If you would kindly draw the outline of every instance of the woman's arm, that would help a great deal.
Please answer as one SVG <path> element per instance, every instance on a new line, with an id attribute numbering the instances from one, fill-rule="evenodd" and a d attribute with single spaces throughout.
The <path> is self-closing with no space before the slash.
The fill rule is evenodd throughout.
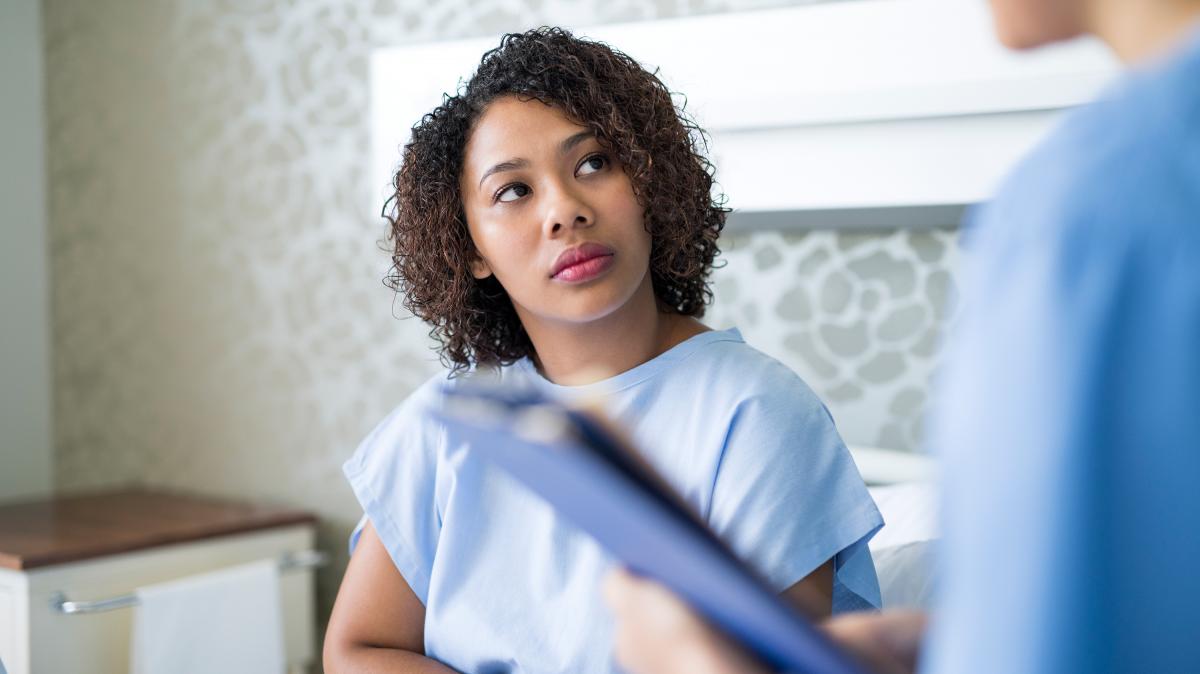
<path id="1" fill-rule="evenodd" d="M 452 670 L 424 655 L 423 638 L 425 607 L 396 568 L 369 520 L 362 532 L 341 584 L 326 633 L 323 654 L 324 669 L 330 674 L 379 673 L 425 673 L 450 674 Z"/>
<path id="2" fill-rule="evenodd" d="M 782 597 L 800 609 L 804 615 L 815 621 L 825 619 L 832 615 L 834 560 L 830 560 L 781 593 Z"/>

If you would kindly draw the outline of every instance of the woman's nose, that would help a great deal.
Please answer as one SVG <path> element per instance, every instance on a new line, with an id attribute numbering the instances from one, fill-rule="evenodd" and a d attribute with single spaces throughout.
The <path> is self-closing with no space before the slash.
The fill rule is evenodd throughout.
<path id="1" fill-rule="evenodd" d="M 595 223 L 595 214 L 588 204 L 568 189 L 560 188 L 553 191 L 549 198 L 544 225 L 545 233 L 549 236 L 555 236 L 561 234 L 566 230 L 581 227 L 589 227 Z"/>

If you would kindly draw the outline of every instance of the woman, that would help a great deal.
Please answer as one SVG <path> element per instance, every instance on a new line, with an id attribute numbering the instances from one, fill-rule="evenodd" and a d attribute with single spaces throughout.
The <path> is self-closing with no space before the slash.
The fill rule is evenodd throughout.
<path id="1" fill-rule="evenodd" d="M 421 120 L 403 154 L 391 216 L 396 286 L 411 311 L 430 324 L 448 368 L 421 387 L 369 435 L 346 465 L 346 474 L 366 514 L 326 632 L 326 671 L 495 672 L 611 672 L 611 620 L 599 595 L 599 580 L 612 561 L 597 544 L 485 460 L 480 448 L 437 419 L 446 390 L 473 376 L 525 382 L 563 399 L 605 393 L 605 412 L 622 423 L 661 475 L 782 594 L 821 614 L 878 604 L 878 585 L 865 543 L 883 523 L 824 405 L 793 372 L 745 343 L 736 330 L 712 331 L 699 321 L 711 296 L 708 283 L 726 210 L 712 199 L 712 168 L 697 148 L 701 132 L 677 109 L 663 83 L 632 59 L 607 46 L 549 28 L 505 36 L 462 90 Z"/>

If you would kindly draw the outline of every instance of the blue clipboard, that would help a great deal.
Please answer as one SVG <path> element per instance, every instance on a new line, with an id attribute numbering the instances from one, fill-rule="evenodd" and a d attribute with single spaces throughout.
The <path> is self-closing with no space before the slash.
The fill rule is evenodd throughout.
<path id="1" fill-rule="evenodd" d="M 550 399 L 534 390 L 472 384 L 446 388 L 443 407 L 430 412 L 470 441 L 482 455 L 532 490 L 636 573 L 662 583 L 694 607 L 708 621 L 774 670 L 810 674 L 870 674 L 823 634 L 810 621 L 780 597 L 732 552 L 635 452 L 593 416 Z"/>

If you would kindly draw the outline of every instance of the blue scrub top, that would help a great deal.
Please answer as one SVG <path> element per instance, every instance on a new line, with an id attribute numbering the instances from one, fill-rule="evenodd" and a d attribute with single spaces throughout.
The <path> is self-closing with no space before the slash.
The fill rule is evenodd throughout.
<path id="1" fill-rule="evenodd" d="M 1171 54 L 1130 74 L 1103 101 L 1075 112 L 1020 166 L 992 203 L 977 213 L 965 231 L 964 313 L 949 341 L 940 397 L 932 422 L 932 443 L 945 460 L 945 537 L 940 611 L 936 613 L 922 669 L 939 674 L 1006 674 L 1200 671 L 1200 191 L 1200 37 L 1198 32 Z"/>
<path id="2" fill-rule="evenodd" d="M 474 446 L 428 414 L 443 402 L 444 374 L 425 384 L 367 438 L 345 466 L 346 476 L 394 563 L 425 607 L 425 653 L 462 672 L 563 672 L 607 674 L 616 670 L 611 658 L 613 621 L 601 597 L 601 578 L 614 562 L 600 546 L 480 455 L 488 448 Z M 834 610 L 879 606 L 879 589 L 867 543 L 883 522 L 824 405 L 789 368 L 746 345 L 737 329 L 705 332 L 618 376 L 589 386 L 560 387 L 542 378 L 527 360 L 499 370 L 494 376 L 539 386 L 555 397 L 592 399 L 603 393 L 606 412 L 624 426 L 649 462 L 762 577 L 781 592 L 829 560 L 834 560 Z"/>

